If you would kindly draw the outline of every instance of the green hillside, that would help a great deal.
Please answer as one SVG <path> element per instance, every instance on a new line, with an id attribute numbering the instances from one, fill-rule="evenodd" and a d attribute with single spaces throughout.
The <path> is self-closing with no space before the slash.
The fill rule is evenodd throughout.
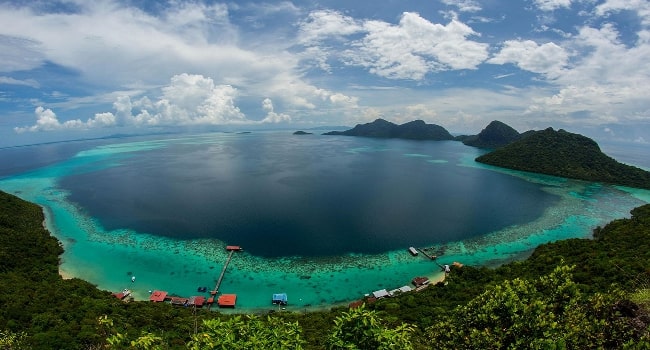
<path id="1" fill-rule="evenodd" d="M 477 158 L 476 161 L 483 163 L 511 169 L 538 173 L 596 182 L 602 182 L 638 188 L 650 189 L 650 173 L 636 167 L 620 163 L 601 152 L 596 142 L 582 135 L 567 132 L 561 129 L 557 131 L 549 128 L 545 130 L 532 133 L 528 136 Z"/>

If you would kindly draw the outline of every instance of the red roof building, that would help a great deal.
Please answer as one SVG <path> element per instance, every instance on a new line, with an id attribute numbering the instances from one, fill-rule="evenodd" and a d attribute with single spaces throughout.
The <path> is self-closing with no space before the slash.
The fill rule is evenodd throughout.
<path id="1" fill-rule="evenodd" d="M 230 307 L 234 308 L 236 303 L 236 298 L 237 298 L 236 294 L 222 294 L 218 299 L 218 303 L 219 307 Z"/>
<path id="2" fill-rule="evenodd" d="M 430 282 L 428 277 L 416 277 L 414 279 L 413 277 L 412 284 L 415 285 L 417 287 L 428 284 Z"/>
<path id="3" fill-rule="evenodd" d="M 231 245 L 227 245 L 229 246 L 226 246 L 226 250 L 229 251 L 239 251 L 244 250 L 239 246 Z"/>
<path id="4" fill-rule="evenodd" d="M 150 297 L 150 301 L 155 302 L 163 302 L 167 296 L 167 292 L 165 291 L 159 291 L 157 290 L 153 292 Z"/>
<path id="5" fill-rule="evenodd" d="M 203 307 L 204 304 L 206 299 L 204 296 L 192 296 L 194 297 L 190 297 L 190 299 L 189 304 L 198 307 Z"/>

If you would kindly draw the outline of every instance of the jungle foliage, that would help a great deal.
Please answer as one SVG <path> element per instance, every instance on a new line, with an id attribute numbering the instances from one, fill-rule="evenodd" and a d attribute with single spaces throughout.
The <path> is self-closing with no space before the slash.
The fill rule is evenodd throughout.
<path id="1" fill-rule="evenodd" d="M 484 348 L 499 349 L 516 348 L 522 344 L 553 349 L 608 348 L 649 348 L 648 335 L 647 291 L 650 286 L 650 204 L 634 209 L 631 218 L 616 220 L 594 232 L 594 239 L 573 239 L 540 246 L 524 261 L 510 263 L 497 268 L 454 267 L 445 281 L 418 293 L 409 293 L 381 300 L 358 309 L 334 308 L 328 311 L 303 313 L 279 312 L 256 315 L 226 315 L 213 311 L 181 308 L 162 303 L 124 302 L 80 279 L 63 280 L 58 273 L 58 258 L 63 249 L 42 225 L 44 217 L 40 208 L 0 191 L 0 306 L 0 349 L 97 349 L 101 348 L 180 349 L 268 348 L 307 349 L 375 349 Z"/>

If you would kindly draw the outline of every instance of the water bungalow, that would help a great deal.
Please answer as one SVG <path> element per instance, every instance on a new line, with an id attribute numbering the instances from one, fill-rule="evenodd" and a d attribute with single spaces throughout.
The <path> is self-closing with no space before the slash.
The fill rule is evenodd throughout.
<path id="1" fill-rule="evenodd" d="M 237 297 L 236 294 L 223 294 L 219 297 L 217 302 L 219 307 L 226 308 L 234 308 L 235 306 Z"/>
<path id="2" fill-rule="evenodd" d="M 423 285 L 429 284 L 430 281 L 428 277 L 415 277 L 414 279 L 413 277 L 412 283 L 415 287 L 419 287 Z"/>
<path id="3" fill-rule="evenodd" d="M 206 300 L 207 299 L 203 296 L 194 296 L 190 297 L 188 302 L 188 306 L 193 306 L 201 308 L 204 304 Z"/>
<path id="4" fill-rule="evenodd" d="M 390 296 L 389 292 L 385 289 L 383 289 L 376 291 L 372 292 L 373 297 L 377 298 L 378 299 Z"/>
<path id="5" fill-rule="evenodd" d="M 189 302 L 189 298 L 177 297 L 172 297 L 170 298 L 170 302 L 172 305 L 181 306 L 187 306 Z"/>
<path id="6" fill-rule="evenodd" d="M 243 251 L 243 248 L 239 247 L 241 246 L 232 245 L 228 245 L 227 247 L 226 245 L 226 250 L 229 251 Z"/>
<path id="7" fill-rule="evenodd" d="M 167 294 L 169 294 L 165 291 L 161 291 L 155 290 L 150 296 L 149 300 L 152 302 L 164 302 L 167 297 Z"/>
<path id="8" fill-rule="evenodd" d="M 409 286 L 405 286 L 389 291 L 389 295 L 392 296 L 399 294 L 408 292 L 412 291 L 412 288 Z"/>
<path id="9" fill-rule="evenodd" d="M 131 295 L 131 291 L 129 289 L 125 289 L 121 292 L 117 293 L 113 293 L 114 296 L 120 300 L 124 300 L 126 298 Z"/>
<path id="10" fill-rule="evenodd" d="M 272 304 L 281 305 L 287 305 L 288 301 L 287 294 L 285 293 L 279 293 L 277 294 L 273 294 L 272 299 Z"/>
<path id="11" fill-rule="evenodd" d="M 418 251 L 413 247 L 409 247 L 408 250 L 411 254 L 411 255 L 416 256 L 418 255 Z"/>

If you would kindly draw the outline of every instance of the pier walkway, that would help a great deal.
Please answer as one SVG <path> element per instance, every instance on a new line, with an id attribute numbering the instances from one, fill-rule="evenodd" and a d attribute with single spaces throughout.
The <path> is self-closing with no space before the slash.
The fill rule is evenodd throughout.
<path id="1" fill-rule="evenodd" d="M 220 275 L 217 281 L 214 290 L 210 292 L 213 295 L 217 294 L 219 290 L 219 288 L 225 275 L 226 270 L 235 250 L 230 250 L 229 253 L 228 257 L 224 265 Z"/>
<path id="2" fill-rule="evenodd" d="M 438 255 L 432 255 L 427 252 L 423 249 L 422 248 L 418 248 L 416 249 L 420 252 L 435 263 L 442 269 L 444 270 L 444 268 L 437 260 Z"/>

